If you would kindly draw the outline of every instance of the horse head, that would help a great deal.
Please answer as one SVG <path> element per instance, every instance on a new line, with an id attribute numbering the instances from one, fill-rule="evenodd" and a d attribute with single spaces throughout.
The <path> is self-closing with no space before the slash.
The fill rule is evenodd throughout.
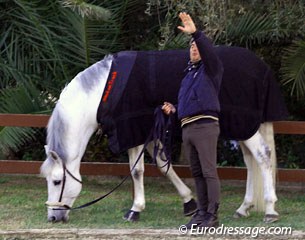
<path id="1" fill-rule="evenodd" d="M 67 221 L 70 208 L 72 207 L 82 188 L 80 172 L 80 162 L 90 138 L 97 128 L 98 124 L 96 118 L 98 107 L 102 97 L 109 73 L 112 62 L 112 55 L 108 55 L 102 60 L 92 65 L 83 71 L 77 74 L 67 86 L 62 91 L 50 118 L 47 128 L 47 145 L 45 149 L 47 157 L 41 168 L 42 175 L 46 177 L 48 189 L 48 200 L 46 203 L 48 207 L 48 220 L 54 222 L 63 221 Z"/>
<path id="2" fill-rule="evenodd" d="M 48 210 L 48 221 L 53 222 L 68 221 L 69 217 L 69 212 L 80 192 L 82 187 L 81 179 L 78 168 L 70 164 L 67 167 L 65 162 L 55 151 L 49 150 L 47 146 L 45 147 L 47 158 L 41 167 L 41 171 L 42 175 L 46 178 L 47 182 L 48 190 L 48 199 L 46 203 Z"/>

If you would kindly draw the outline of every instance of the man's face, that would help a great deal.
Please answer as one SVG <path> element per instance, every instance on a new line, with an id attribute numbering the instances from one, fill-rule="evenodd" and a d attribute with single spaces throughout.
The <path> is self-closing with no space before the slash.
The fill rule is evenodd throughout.
<path id="1" fill-rule="evenodd" d="M 190 59 L 192 63 L 197 62 L 201 60 L 201 56 L 200 55 L 196 44 L 195 41 L 191 43 L 190 50 Z"/>

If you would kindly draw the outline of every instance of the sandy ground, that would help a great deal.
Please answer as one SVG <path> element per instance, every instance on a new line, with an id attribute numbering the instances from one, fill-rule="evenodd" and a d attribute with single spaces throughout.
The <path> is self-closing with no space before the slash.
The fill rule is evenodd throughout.
<path id="1" fill-rule="evenodd" d="M 12 230 L 6 231 L 0 230 L 0 239 L 12 240 L 35 239 L 71 239 L 106 240 L 114 240 L 118 239 L 123 240 L 139 239 L 143 240 L 156 239 L 209 239 L 214 240 L 219 239 L 223 240 L 224 239 L 284 239 L 282 240 L 291 239 L 305 239 L 305 232 L 299 231 L 293 231 L 292 235 L 278 236 L 261 236 L 254 238 L 249 237 L 251 236 L 230 236 L 208 235 L 193 235 L 189 234 L 183 235 L 176 229 L 30 229 L 28 230 Z"/>

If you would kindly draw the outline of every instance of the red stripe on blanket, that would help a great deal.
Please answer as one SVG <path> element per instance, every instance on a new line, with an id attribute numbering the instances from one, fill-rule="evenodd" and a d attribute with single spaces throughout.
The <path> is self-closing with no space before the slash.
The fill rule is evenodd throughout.
<path id="1" fill-rule="evenodd" d="M 106 102 L 109 96 L 115 82 L 115 80 L 117 76 L 117 72 L 115 71 L 111 73 L 112 75 L 111 74 L 111 78 L 107 83 L 107 85 L 105 89 L 106 89 L 105 92 L 105 93 L 102 100 L 104 102 Z"/>

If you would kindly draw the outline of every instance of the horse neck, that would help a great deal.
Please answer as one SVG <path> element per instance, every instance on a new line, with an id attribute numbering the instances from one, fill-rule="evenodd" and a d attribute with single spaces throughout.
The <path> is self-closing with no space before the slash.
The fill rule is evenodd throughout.
<path id="1" fill-rule="evenodd" d="M 110 70 L 112 61 L 112 56 L 106 56 L 103 60 L 96 63 L 86 69 L 78 74 L 68 85 L 61 94 L 59 101 L 63 105 L 67 106 L 70 110 L 76 112 L 73 114 L 79 114 L 80 116 L 75 117 L 87 116 L 91 114 L 91 119 L 96 123 L 96 113 L 104 91 Z"/>
<path id="2" fill-rule="evenodd" d="M 84 153 L 87 145 L 91 136 L 97 128 L 98 124 L 96 118 L 97 111 L 107 80 L 111 65 L 111 61 L 107 60 L 107 63 L 101 61 L 95 64 L 76 76 L 61 93 L 60 98 L 52 115 L 52 119 L 51 123 L 48 127 L 52 133 L 48 137 L 49 140 L 53 141 L 52 147 L 58 148 L 61 151 L 63 151 L 63 158 L 67 165 L 71 164 L 79 167 L 79 164 Z M 58 129 L 60 124 L 63 124 L 62 129 Z M 55 151 L 57 149 L 49 149 Z"/>

